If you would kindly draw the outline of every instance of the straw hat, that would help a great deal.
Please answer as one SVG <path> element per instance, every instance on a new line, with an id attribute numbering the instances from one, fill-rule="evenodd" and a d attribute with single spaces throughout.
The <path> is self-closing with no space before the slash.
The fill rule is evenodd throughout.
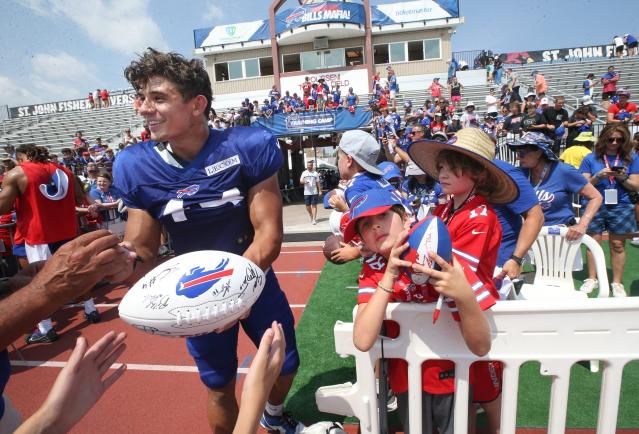
<path id="1" fill-rule="evenodd" d="M 492 162 L 495 156 L 495 145 L 488 135 L 479 129 L 475 128 L 467 128 L 459 131 L 448 141 L 443 143 L 429 140 L 421 140 L 413 142 L 408 149 L 409 156 L 414 162 L 434 179 L 438 179 L 437 161 L 439 153 L 444 150 L 449 150 L 459 152 L 473 159 L 482 165 L 492 176 L 496 184 L 493 194 L 485 197 L 487 201 L 497 204 L 510 203 L 519 197 L 519 188 L 511 177 Z"/>

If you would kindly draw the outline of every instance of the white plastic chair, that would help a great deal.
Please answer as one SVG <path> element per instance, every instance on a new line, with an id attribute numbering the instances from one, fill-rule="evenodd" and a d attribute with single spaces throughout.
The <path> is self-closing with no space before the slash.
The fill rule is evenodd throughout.
<path id="1" fill-rule="evenodd" d="M 575 289 L 572 274 L 573 265 L 577 254 L 581 255 L 581 245 L 584 244 L 591 252 L 594 258 L 597 277 L 599 283 L 598 298 L 605 298 L 609 296 L 609 285 L 604 254 L 599 244 L 590 236 L 584 235 L 577 241 L 568 241 L 565 237 L 568 231 L 567 227 L 550 226 L 541 228 L 540 233 L 531 248 L 536 269 L 533 284 L 524 284 L 516 298 L 523 300 L 548 300 L 585 299 L 589 296 L 585 293 Z M 590 372 L 599 372 L 599 361 L 590 360 Z"/>
<path id="2" fill-rule="evenodd" d="M 591 252 L 594 258 L 599 288 L 598 297 L 609 297 L 609 285 L 604 254 L 599 244 L 591 237 L 587 235 L 582 236 L 580 240 L 574 241 L 569 241 L 565 238 L 568 228 L 564 227 L 550 226 L 541 228 L 540 233 L 531 248 L 536 269 L 533 284 L 524 284 L 517 296 L 518 299 L 531 300 L 565 299 L 578 298 L 588 298 L 586 294 L 575 289 L 572 274 L 573 265 L 577 254 L 581 254 L 581 244 L 585 245 Z"/>

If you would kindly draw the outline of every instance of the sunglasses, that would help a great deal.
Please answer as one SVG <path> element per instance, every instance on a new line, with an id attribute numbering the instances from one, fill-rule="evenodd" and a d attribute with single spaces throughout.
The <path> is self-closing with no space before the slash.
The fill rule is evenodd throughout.
<path id="1" fill-rule="evenodd" d="M 614 137 L 610 137 L 609 139 L 608 137 L 608 142 L 612 144 L 613 143 L 622 143 L 623 139 L 624 138 Z"/>
<path id="2" fill-rule="evenodd" d="M 516 151 L 516 153 L 517 157 L 522 158 L 523 158 L 528 154 L 532 152 L 534 152 L 534 150 L 530 149 L 522 149 L 524 150 L 520 150 Z"/>

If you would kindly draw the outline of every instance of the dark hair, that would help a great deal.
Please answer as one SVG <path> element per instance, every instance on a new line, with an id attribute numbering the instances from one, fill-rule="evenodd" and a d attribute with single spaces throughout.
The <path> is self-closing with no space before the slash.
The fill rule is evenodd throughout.
<path id="1" fill-rule="evenodd" d="M 602 130 L 596 143 L 594 149 L 594 153 L 598 159 L 602 159 L 609 140 L 613 133 L 617 132 L 623 135 L 621 147 L 620 145 L 619 154 L 622 160 L 629 163 L 632 161 L 632 157 L 631 153 L 633 148 L 633 143 L 631 139 L 630 132 L 627 126 L 623 124 L 607 124 Z"/>
<path id="2" fill-rule="evenodd" d="M 164 77 L 174 83 L 185 101 L 192 99 L 199 95 L 203 95 L 207 100 L 207 105 L 203 113 L 206 119 L 211 108 L 212 98 L 212 89 L 210 79 L 201 60 L 197 59 L 188 60 L 180 54 L 174 52 L 164 53 L 149 47 L 138 60 L 131 63 L 124 71 L 124 76 L 134 88 L 138 91 L 147 84 L 149 79 L 154 76 Z"/>
<path id="3" fill-rule="evenodd" d="M 475 192 L 485 197 L 493 196 L 498 183 L 489 171 L 480 163 L 475 159 L 460 152 L 449 150 L 442 150 L 437 157 L 437 164 L 444 163 L 449 166 L 451 170 L 455 171 L 460 170 L 462 174 L 469 176 L 475 183 Z"/>
<path id="4" fill-rule="evenodd" d="M 37 146 L 34 144 L 24 144 L 17 147 L 16 153 L 20 153 L 25 155 L 29 161 L 36 162 L 47 162 L 49 159 L 48 150 L 43 147 Z"/>
<path id="5" fill-rule="evenodd" d="M 112 184 L 113 180 L 112 175 L 107 171 L 105 170 L 101 170 L 97 176 L 98 177 L 102 177 L 109 180 Z"/>

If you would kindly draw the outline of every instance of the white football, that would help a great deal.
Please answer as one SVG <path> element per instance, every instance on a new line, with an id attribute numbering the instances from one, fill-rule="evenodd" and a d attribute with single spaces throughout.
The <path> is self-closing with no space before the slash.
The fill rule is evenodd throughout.
<path id="1" fill-rule="evenodd" d="M 137 282 L 127 293 L 119 305 L 119 315 L 125 322 L 147 333 L 175 337 L 194 336 L 209 333 L 233 323 L 243 316 L 258 298 L 265 284 L 265 275 L 259 267 L 244 257 L 221 251 L 197 251 L 178 256 L 157 266 Z"/>

